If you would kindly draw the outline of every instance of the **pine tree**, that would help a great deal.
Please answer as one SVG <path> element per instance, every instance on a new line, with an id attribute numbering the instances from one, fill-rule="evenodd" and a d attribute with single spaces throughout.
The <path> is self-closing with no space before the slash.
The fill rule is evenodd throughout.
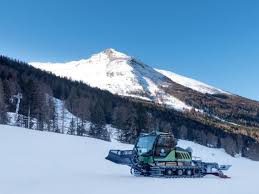
<path id="1" fill-rule="evenodd" d="M 84 136 L 86 132 L 85 129 L 85 124 L 81 119 L 81 121 L 77 126 L 76 131 L 78 136 Z"/>
<path id="2" fill-rule="evenodd" d="M 105 127 L 105 115 L 103 110 L 99 103 L 97 103 L 95 108 L 91 110 L 91 121 L 94 123 L 92 123 L 89 131 L 89 135 L 97 138 L 105 140 L 110 141 L 110 135 L 108 131 Z"/>
<path id="3" fill-rule="evenodd" d="M 6 107 L 7 108 L 5 103 L 4 100 L 4 92 L 3 85 L 1 79 L 0 80 L 0 123 L 3 124 L 7 124 L 8 122 L 7 111 Z"/>
<path id="4" fill-rule="evenodd" d="M 47 98 L 47 102 L 48 108 L 46 113 L 46 117 L 47 131 L 53 131 L 54 127 L 55 110 L 55 103 L 53 97 L 52 97 L 48 95 Z"/>
<path id="5" fill-rule="evenodd" d="M 69 128 L 67 133 L 71 135 L 75 135 L 76 127 L 76 125 L 74 117 L 73 116 L 70 122 Z"/>
<path id="6" fill-rule="evenodd" d="M 28 129 L 32 129 L 34 124 L 32 119 L 31 116 L 31 108 L 29 104 L 28 108 L 27 117 L 27 121 L 26 126 Z"/>

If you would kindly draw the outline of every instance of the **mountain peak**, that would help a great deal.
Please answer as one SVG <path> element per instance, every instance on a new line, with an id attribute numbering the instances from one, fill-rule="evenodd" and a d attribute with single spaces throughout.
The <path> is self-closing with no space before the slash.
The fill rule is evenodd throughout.
<path id="1" fill-rule="evenodd" d="M 108 48 L 103 51 L 103 52 L 107 54 L 111 53 L 115 53 L 119 51 L 114 50 L 116 49 L 110 48 Z"/>
<path id="2" fill-rule="evenodd" d="M 115 50 L 116 49 L 111 48 L 107 48 L 109 49 L 106 49 L 102 52 L 100 52 L 104 54 L 110 59 L 116 59 L 123 58 L 127 59 L 131 58 L 131 57 L 125 54 Z"/>

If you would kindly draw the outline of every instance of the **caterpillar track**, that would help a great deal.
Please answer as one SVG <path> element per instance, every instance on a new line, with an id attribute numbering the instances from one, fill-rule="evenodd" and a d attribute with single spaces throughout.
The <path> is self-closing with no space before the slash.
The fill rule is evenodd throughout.
<path id="1" fill-rule="evenodd" d="M 218 164 L 216 163 L 206 163 L 199 161 L 195 161 L 196 164 L 199 163 L 199 166 L 173 166 L 169 167 L 163 166 L 151 166 L 153 167 L 145 166 L 138 166 L 133 164 L 130 171 L 132 175 L 137 176 L 154 177 L 175 178 L 201 178 L 205 176 L 206 175 L 212 175 L 217 176 L 221 178 L 231 178 L 223 174 L 222 170 L 228 170 L 230 167 L 230 165 L 218 166 Z"/>
<path id="2" fill-rule="evenodd" d="M 157 167 L 151 167 L 150 171 L 146 171 L 144 172 L 137 169 L 131 168 L 131 174 L 135 176 L 141 176 L 154 177 L 175 178 L 200 178 L 204 176 L 202 173 L 201 169 L 194 167 L 179 168 L 175 167 L 171 168 Z M 182 174 L 179 175 L 179 170 L 181 170 Z"/>

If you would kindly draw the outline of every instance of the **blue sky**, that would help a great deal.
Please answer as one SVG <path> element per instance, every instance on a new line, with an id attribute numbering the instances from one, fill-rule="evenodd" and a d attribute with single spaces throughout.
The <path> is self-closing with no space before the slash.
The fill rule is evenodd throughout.
<path id="1" fill-rule="evenodd" d="M 106 48 L 112 48 L 136 57 L 154 67 L 173 71 L 180 74 L 191 77 L 226 90 L 247 97 L 259 100 L 259 4 L 258 0 L 192 0 L 161 0 L 157 1 L 145 0 L 76 0 L 70 1 L 46 0 L 42 1 L 32 0 L 0 0 L 1 9 L 0 14 L 0 53 L 15 58 L 26 61 L 47 61 L 60 62 L 88 58 L 91 54 L 102 51 Z"/>

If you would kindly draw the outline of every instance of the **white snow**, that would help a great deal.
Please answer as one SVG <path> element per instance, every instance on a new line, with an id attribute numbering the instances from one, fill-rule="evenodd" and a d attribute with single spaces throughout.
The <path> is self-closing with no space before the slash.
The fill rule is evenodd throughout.
<path id="1" fill-rule="evenodd" d="M 56 112 L 57 120 L 57 125 L 60 130 L 61 133 L 67 134 L 70 127 L 70 123 L 73 118 L 74 121 L 76 126 L 76 123 L 81 123 L 82 121 L 81 119 L 73 114 L 65 108 L 65 102 L 61 100 L 48 95 L 46 96 L 50 98 L 53 100 Z M 110 135 L 111 141 L 116 142 L 117 140 L 117 136 L 119 131 L 118 129 L 113 127 L 109 124 L 104 125 L 104 129 L 106 129 Z M 8 116 L 9 120 L 8 125 L 14 126 L 25 127 L 26 127 L 24 123 L 22 122 L 16 122 L 16 113 L 10 112 L 8 112 Z M 89 131 L 92 124 L 92 122 L 84 120 L 84 128 L 87 132 Z M 31 122 L 34 124 L 30 128 L 34 130 L 36 129 L 37 119 L 33 118 L 31 118 Z M 21 114 L 17 115 L 27 121 L 28 117 Z"/>
<path id="2" fill-rule="evenodd" d="M 114 164 L 104 159 L 110 149 L 131 149 L 132 145 L 121 144 L 116 142 L 106 142 L 90 138 L 73 136 L 30 130 L 16 127 L 0 125 L 0 151 L 1 155 L 0 166 L 0 194 L 69 194 L 73 193 L 80 194 L 87 194 L 85 193 L 98 194 L 102 193 L 109 194 L 136 194 L 147 193 L 152 194 L 165 193 L 202 194 L 200 193 L 221 194 L 258 194 L 259 162 L 252 161 L 241 157 L 235 158 L 228 155 L 221 149 L 217 149 L 209 148 L 187 141 L 180 140 L 178 144 L 183 147 L 192 147 L 195 156 L 199 156 L 206 161 L 214 161 L 223 164 L 230 164 L 233 166 L 226 173 L 232 179 L 221 179 L 210 175 L 200 179 L 173 179 L 159 178 L 135 177 L 130 174 L 128 166 L 122 166 Z"/>
<path id="3" fill-rule="evenodd" d="M 81 122 L 81 119 L 77 117 L 67 110 L 65 107 L 64 101 L 61 100 L 48 95 L 46 95 L 47 98 L 51 98 L 54 104 L 57 118 L 57 124 L 58 128 L 64 130 L 61 132 L 66 133 L 67 133 L 70 126 L 70 123 L 72 119 L 73 118 L 75 122 Z M 16 123 L 16 113 L 12 112 L 8 112 L 8 115 L 9 121 L 8 125 L 17 126 L 23 126 L 24 128 L 25 124 L 23 122 L 21 123 Z M 37 119 L 33 118 L 30 119 L 32 119 L 31 122 L 33 123 L 32 128 L 32 129 L 36 129 L 36 127 Z M 87 121 L 89 122 L 85 122 L 85 128 L 88 129 L 90 128 L 91 122 Z M 27 116 L 20 114 L 18 114 L 18 116 L 24 118 L 24 120 L 27 120 L 28 118 Z"/>
<path id="4" fill-rule="evenodd" d="M 182 76 L 172 72 L 164 70 L 157 69 L 155 70 L 161 73 L 173 81 L 179 84 L 192 89 L 199 92 L 204 93 L 213 94 L 217 94 L 219 93 L 230 94 L 222 90 L 211 86 L 196 80 L 186 77 Z"/>
<path id="5" fill-rule="evenodd" d="M 12 112 L 8 112 L 7 115 L 9 120 L 8 124 L 11 125 L 15 125 L 16 123 L 16 113 Z"/>
<path id="6" fill-rule="evenodd" d="M 73 118 L 75 123 L 76 122 L 81 123 L 81 119 L 74 115 L 65 108 L 64 100 L 63 102 L 62 100 L 52 97 L 50 98 L 52 98 L 54 102 L 57 115 L 57 120 L 58 128 L 63 130 L 63 133 L 67 133 L 70 126 L 70 123 Z M 85 129 L 90 129 L 91 122 L 87 121 L 85 121 Z"/>
<path id="7" fill-rule="evenodd" d="M 94 55 L 88 59 L 83 59 L 78 61 L 74 61 L 66 63 L 43 63 L 35 62 L 29 63 L 34 67 L 49 71 L 59 76 L 70 78 L 73 80 L 81 81 L 93 87 L 97 87 L 101 89 L 110 91 L 111 93 L 126 96 L 130 96 L 140 98 L 145 100 L 159 102 L 178 110 L 183 110 L 192 108 L 172 95 L 166 94 L 163 88 L 168 86 L 172 82 L 166 76 L 145 64 L 131 57 L 112 49 L 105 49 L 107 50 Z"/>

